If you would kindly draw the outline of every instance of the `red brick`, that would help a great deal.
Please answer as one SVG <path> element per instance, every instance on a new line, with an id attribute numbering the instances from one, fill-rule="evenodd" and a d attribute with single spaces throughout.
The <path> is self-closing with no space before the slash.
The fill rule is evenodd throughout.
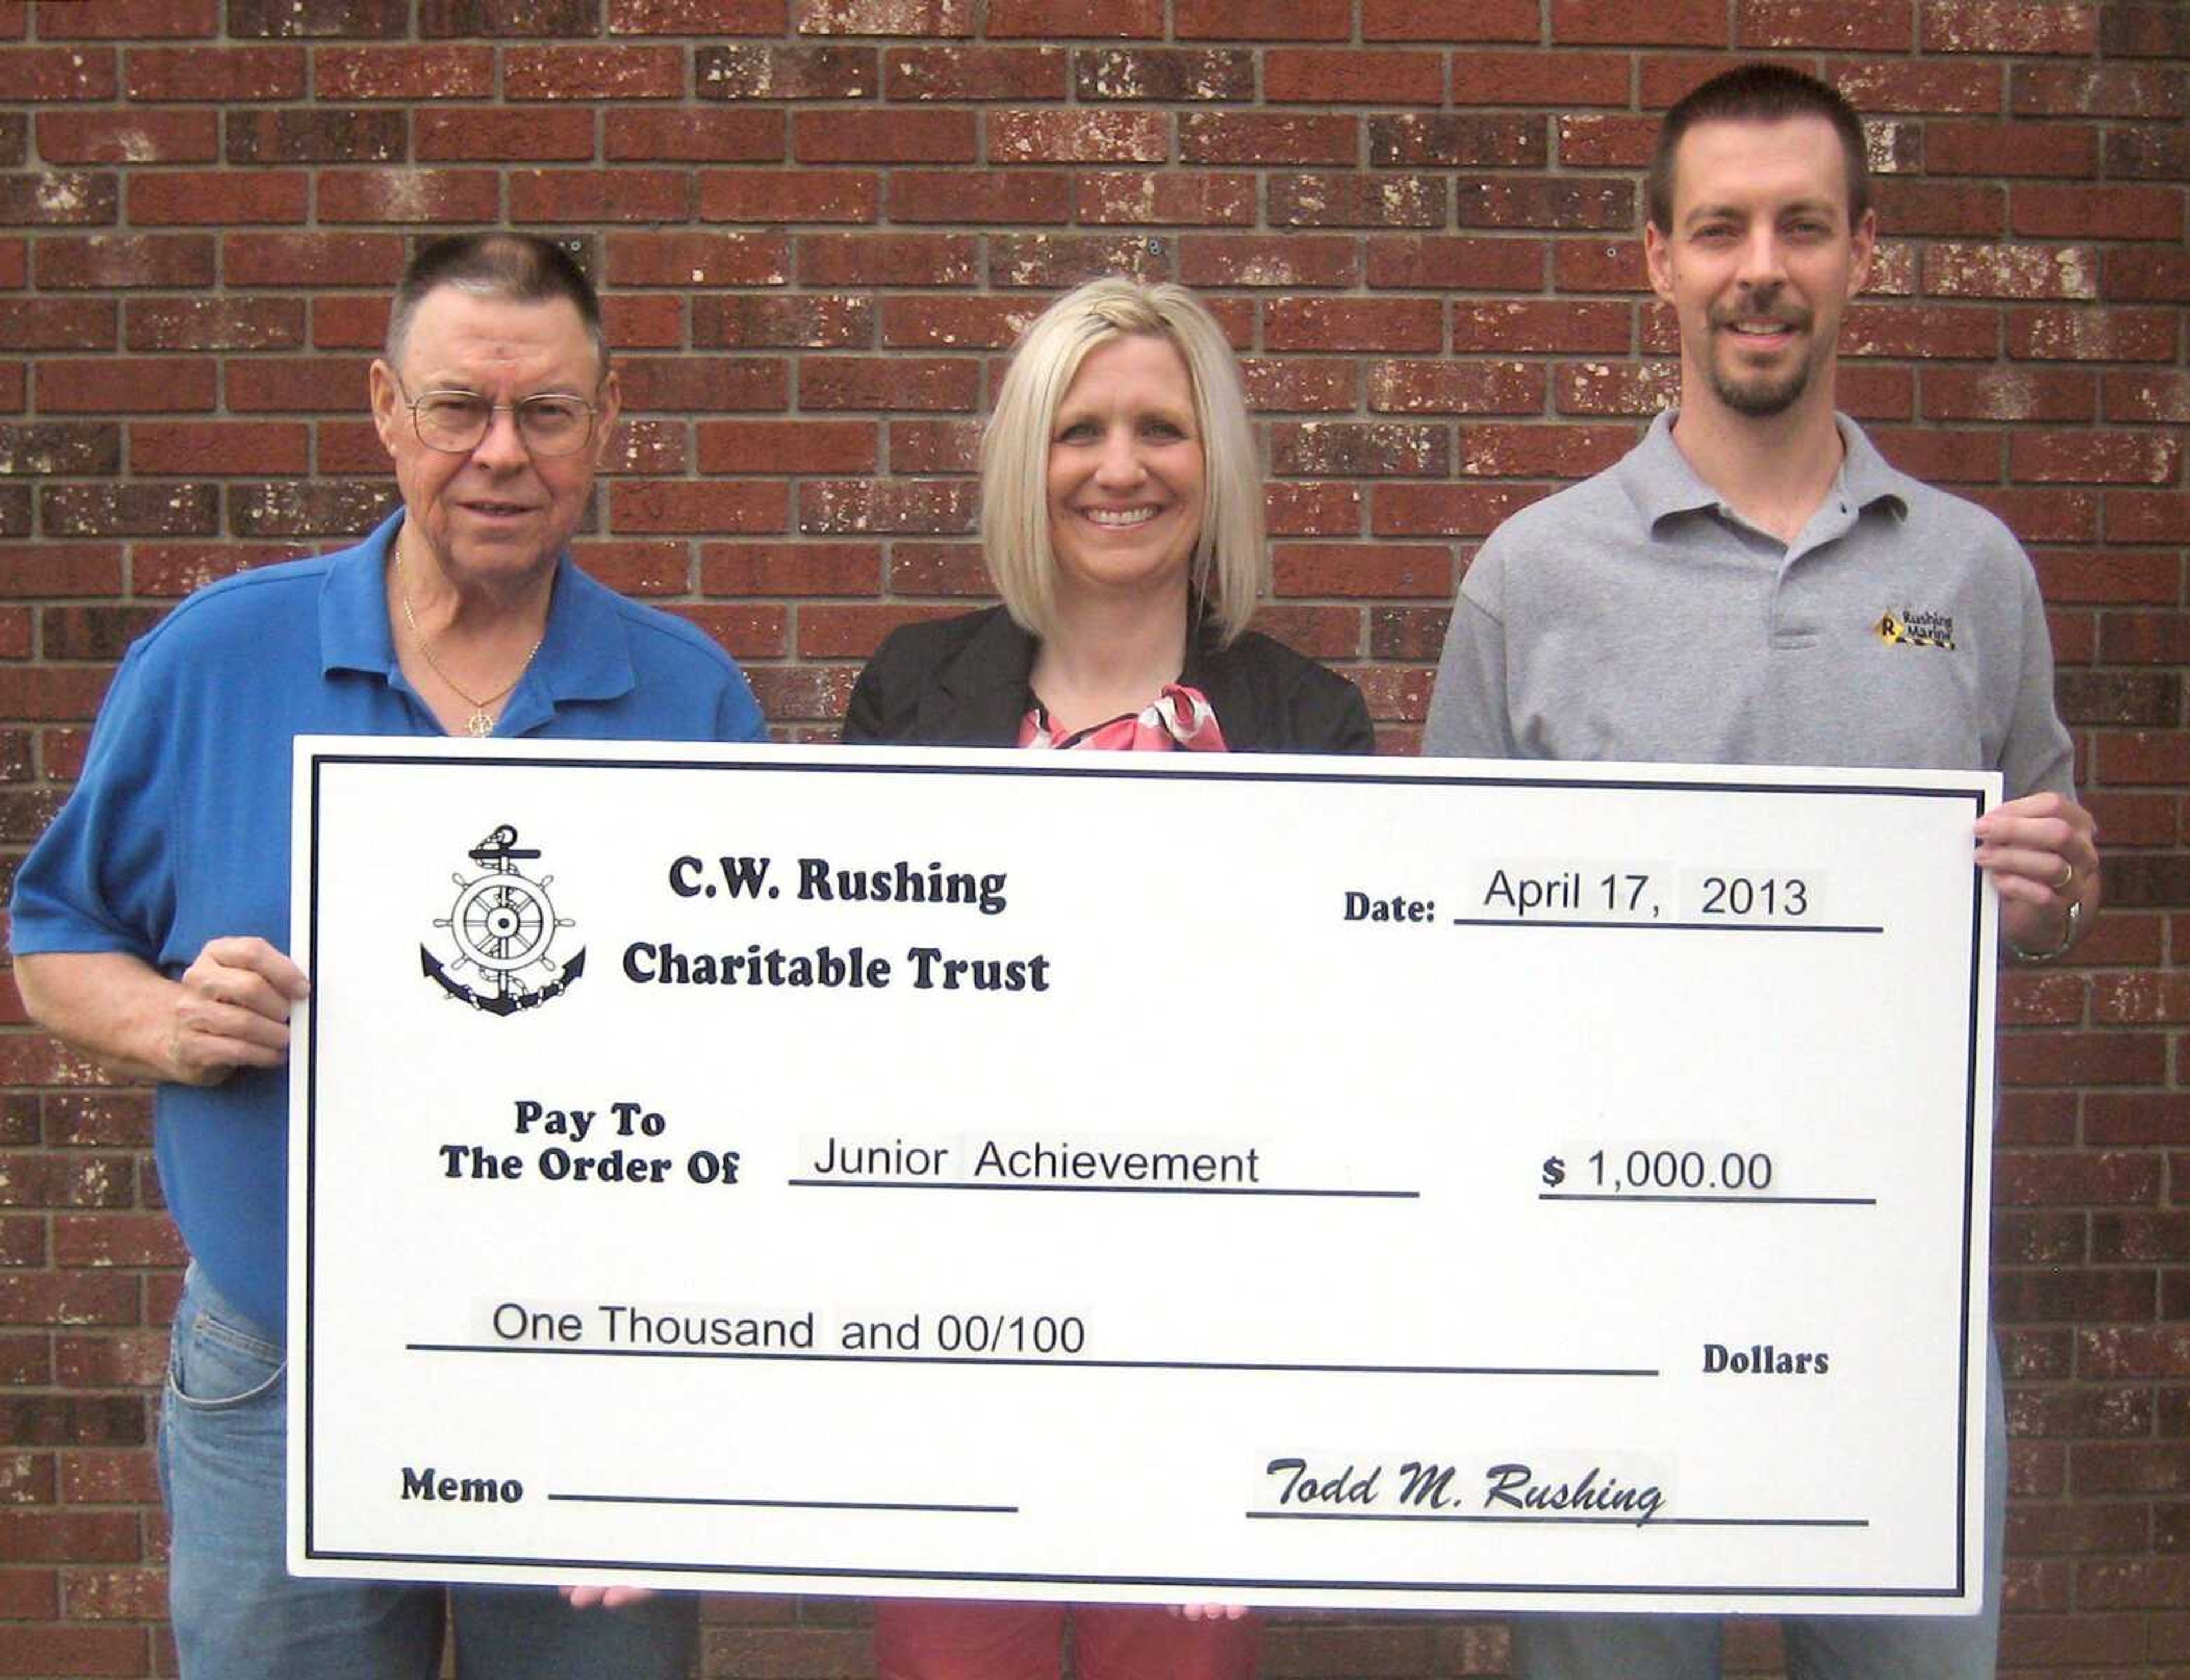
<path id="1" fill-rule="evenodd" d="M 2014 190 L 2011 209 L 2012 229 L 2017 234 L 2057 237 L 2177 241 L 2184 229 L 2182 193 L 2176 188 L 2136 186 L 2043 186 L 2021 184 Z"/>
<path id="2" fill-rule="evenodd" d="M 1251 409 L 1259 412 L 1297 411 L 1348 412 L 1358 406 L 1360 381 L 1355 363 L 1317 357 L 1291 359 L 1251 357 L 1241 358 L 1242 374 Z"/>
<path id="3" fill-rule="evenodd" d="M 890 631 L 907 623 L 946 616 L 963 610 L 955 604 L 936 608 L 848 604 L 807 607 L 800 612 L 797 653 L 803 658 L 866 658 Z"/>
<path id="4" fill-rule="evenodd" d="M 1541 489 L 1506 485 L 1463 484 L 1417 485 L 1384 483 L 1374 487 L 1371 529 L 1376 536 L 1482 536 L 1541 495 Z"/>
<path id="5" fill-rule="evenodd" d="M 692 579 L 690 545 L 682 541 L 653 542 L 587 542 L 574 545 L 573 555 L 587 573 L 621 593 L 642 596 L 682 595 L 689 593 Z"/>
<path id="6" fill-rule="evenodd" d="M 408 29 L 411 8 L 400 0 L 228 0 L 226 13 L 229 34 L 239 37 L 385 37 L 403 36 Z"/>
<path id="7" fill-rule="evenodd" d="M 1191 287 L 1349 287 L 1358 283 L 1356 241 L 1343 236 L 1293 234 L 1286 236 L 1220 235 L 1185 236 L 1179 246 L 1179 279 Z"/>
<path id="8" fill-rule="evenodd" d="M 145 412 L 208 411 L 213 406 L 216 368 L 213 363 L 201 358 L 111 358 L 102 360 L 45 364 L 37 369 L 38 402 L 41 411 L 57 413 Z"/>
<path id="9" fill-rule="evenodd" d="M 1369 241 L 1370 285 L 1379 289 L 1432 289 L 1462 292 L 1540 290 L 1544 272 L 1544 245 L 1535 240 L 1440 236 L 1394 236 L 1373 238 Z M 1531 306 L 1484 305 L 1488 309 Z"/>
<path id="10" fill-rule="evenodd" d="M 692 343 L 701 348 L 788 347 L 809 348 L 865 348 L 872 346 L 875 335 L 875 305 L 871 298 L 802 293 L 782 297 L 757 297 L 746 294 L 692 300 Z"/>
<path id="11" fill-rule="evenodd" d="M 508 174 L 508 220 L 516 224 L 613 221 L 679 223 L 689 216 L 689 177 L 686 171 L 627 167 L 597 170 L 518 170 Z"/>
<path id="12" fill-rule="evenodd" d="M 1958 236 L 1999 234 L 2004 227 L 2006 196 L 2000 187 L 1881 179 L 1873 181 L 1873 190 L 1881 224 L 1898 235 Z"/>
<path id="13" fill-rule="evenodd" d="M 0 1650 L 0 1672 L 26 1675 L 134 1676 L 145 1672 L 145 1632 L 139 1627 L 77 1626 L 65 1625 L 32 1626 L 13 1636 L 6 1650 Z M 5 1543 L 12 1531 L 0 1526 L 0 1543 Z"/>
<path id="14" fill-rule="evenodd" d="M 207 298 L 131 298 L 128 310 L 127 344 L 132 350 L 294 349 L 304 343 L 305 313 L 301 299 L 216 296 Z"/>
<path id="15" fill-rule="evenodd" d="M 303 474 L 309 467 L 308 429 L 303 424 L 250 422 L 171 423 L 147 422 L 132 425 L 128 444 L 132 472 L 191 477 Z"/>
<path id="16" fill-rule="evenodd" d="M 1872 115 L 1896 112 L 1994 114 L 2002 111 L 2002 72 L 1997 65 L 1943 60 L 1882 60 L 1830 66 L 1825 76 L 1860 111 Z"/>
<path id="17" fill-rule="evenodd" d="M 222 240 L 222 273 L 230 287 L 392 286 L 400 275 L 404 259 L 402 237 L 393 234 L 228 234 Z"/>
<path id="18" fill-rule="evenodd" d="M 1274 558 L 1275 590 L 1280 597 L 1422 598 L 1442 600 L 1450 598 L 1455 581 L 1451 551 L 1444 545 L 1279 544 Z"/>
<path id="19" fill-rule="evenodd" d="M 1450 0 L 1362 0 L 1362 38 L 1367 41 L 1502 42 L 1537 43 L 1541 27 L 1539 0 L 1475 0 L 1467 5 L 1454 5 Z"/>
<path id="20" fill-rule="evenodd" d="M 1631 227 L 1636 217 L 1636 190 L 1633 183 L 1623 180 L 1525 176 L 1509 179 L 1457 179 L 1454 184 L 1455 219 L 1461 227 L 1513 227 L 1572 230 Z"/>
<path id="21" fill-rule="evenodd" d="M 2002 438 L 1994 432 L 1916 429 L 1872 428 L 1869 435 L 1886 460 L 1898 469 L 1926 482 L 1996 484 L 2002 475 Z"/>
<path id="22" fill-rule="evenodd" d="M 115 98 L 116 82 L 114 50 L 107 48 L 11 48 L 0 50 L 0 100 L 10 102 L 103 101 Z"/>
<path id="23" fill-rule="evenodd" d="M 621 481 L 610 487 L 610 528 L 618 534 L 753 532 L 786 531 L 790 510 L 788 485 L 781 483 L 739 484 L 698 481 L 639 482 Z"/>
<path id="24" fill-rule="evenodd" d="M 880 203 L 880 177 L 864 172 L 817 173 L 809 170 L 703 170 L 699 173 L 699 215 L 702 220 L 769 223 L 830 223 L 875 221 Z"/>
<path id="25" fill-rule="evenodd" d="M 1677 362 L 1649 360 L 1637 363 L 1582 362 L 1559 366 L 1556 371 L 1555 409 L 1560 414 L 1649 417 L 1678 401 L 1680 370 Z"/>
<path id="26" fill-rule="evenodd" d="M 977 469 L 981 425 L 974 420 L 896 420 L 889 427 L 888 467 L 893 474 L 974 473 Z"/>
<path id="27" fill-rule="evenodd" d="M 0 423 L 0 477 L 107 476 L 121 468 L 121 428 L 111 423 L 60 423 L 24 425 Z"/>
<path id="28" fill-rule="evenodd" d="M 957 110 L 801 111 L 791 114 L 793 155 L 803 163 L 877 162 L 972 162 L 976 156 L 976 116 L 972 111 Z"/>
<path id="29" fill-rule="evenodd" d="M 2181 462 L 2181 445 L 2171 437 L 2153 434 L 2019 432 L 2011 438 L 2011 475 L 2018 481 L 2035 482 L 2172 484 L 2176 481 Z"/>
<path id="30" fill-rule="evenodd" d="M 1173 0 L 1173 30 L 1178 39 L 1245 39 L 1260 41 L 1347 41 L 1352 37 L 1352 0 Z"/>
<path id="31" fill-rule="evenodd" d="M 1556 43 L 1723 47 L 1728 43 L 1726 9 L 1714 0 L 1551 0 L 1552 40 Z"/>
<path id="32" fill-rule="evenodd" d="M 2092 300 L 2099 296 L 2096 253 L 2084 247 L 2041 247 L 1940 243 L 1930 246 L 1923 254 L 1923 290 L 1934 295 L 2031 299 L 2049 298 Z"/>
<path id="33" fill-rule="evenodd" d="M 2070 1490 L 2078 1496 L 2113 1493 L 2176 1493 L 2190 1491 L 2190 1444 L 2138 1443 L 2084 1443 L 2072 1448 L 2070 1456 Z"/>
<path id="34" fill-rule="evenodd" d="M 2115 179 L 2152 179 L 2180 181 L 2190 179 L 2190 138 L 2178 123 L 2139 126 L 2109 126 L 2105 137 L 2105 173 Z"/>
<path id="35" fill-rule="evenodd" d="M 513 47 L 505 53 L 502 71 L 503 95 L 511 101 L 679 99 L 687 92 L 684 50 L 670 45 Z"/>
<path id="36" fill-rule="evenodd" d="M 736 108 L 698 111 L 683 108 L 613 110 L 604 118 L 604 156 L 611 161 L 673 161 L 706 163 L 781 162 L 786 156 L 786 121 L 778 111 Z M 648 219 L 682 220 L 686 213 L 680 210 Z"/>
<path id="37" fill-rule="evenodd" d="M 875 98 L 880 81 L 879 56 L 874 48 L 778 43 L 702 48 L 695 54 L 695 69 L 699 98 L 710 100 L 869 99 Z"/>
<path id="38" fill-rule="evenodd" d="M 2091 492 L 2059 490 L 1996 489 L 1972 486 L 1966 491 L 1969 497 L 1995 514 L 2026 543 L 2073 542 L 2095 540 L 2098 532 L 2097 499 Z"/>
<path id="39" fill-rule="evenodd" d="M 230 363 L 224 371 L 225 403 L 230 412 L 334 412 L 354 415 L 363 408 L 368 389 L 367 372 L 370 357 L 353 356 L 252 357 Z"/>
<path id="40" fill-rule="evenodd" d="M 2178 68 L 2162 69 L 2114 64 L 2092 67 L 2025 64 L 2011 67 L 2012 107 L 2017 116 L 2080 116 L 2152 120 L 2180 118 L 2190 113 L 2190 73 Z"/>
<path id="41" fill-rule="evenodd" d="M 981 48 L 957 45 L 892 49 L 886 56 L 882 82 L 888 98 L 894 100 L 1062 99 L 1067 89 L 1068 54 L 1060 48 Z"/>
<path id="42" fill-rule="evenodd" d="M 1442 349 L 1444 337 L 1438 304 L 1433 299 L 1340 300 L 1308 298 L 1272 301 L 1264 309 L 1264 345 L 1272 349 L 1356 350 L 1368 352 L 1436 351 Z"/>
<path id="43" fill-rule="evenodd" d="M 1924 127 L 1924 163 L 1926 173 L 1934 175 L 2026 176 L 2088 178 L 2097 173 L 2099 131 L 2089 125 L 1933 121 Z"/>
<path id="44" fill-rule="evenodd" d="M 1042 307 L 1041 301 L 990 297 L 951 298 L 891 298 L 882 299 L 881 341 L 884 348 L 1007 349 Z"/>
<path id="45" fill-rule="evenodd" d="M 1914 36 L 1911 0 L 1736 0 L 1735 45 L 1752 48 L 1820 48 L 1847 50 L 1905 51 Z"/>
<path id="46" fill-rule="evenodd" d="M 1251 101 L 1256 93 L 1255 55 L 1247 50 L 1216 48 L 1120 48 L 1083 49 L 1073 54 L 1073 90 L 1081 102 L 1156 101 L 1169 104 Z"/>
<path id="47" fill-rule="evenodd" d="M 994 591 L 976 544 L 967 542 L 929 542 L 899 541 L 890 544 L 888 577 L 889 592 L 899 596 L 991 596 Z"/>
<path id="48" fill-rule="evenodd" d="M 610 35 L 652 33 L 707 37 L 728 35 L 766 35 L 782 31 L 786 24 L 786 0 L 609 0 L 607 27 Z"/>
<path id="49" fill-rule="evenodd" d="M 1191 111 L 1179 117 L 1180 157 L 1186 163 L 1277 165 L 1330 164 L 1352 166 L 1359 161 L 1359 119 L 1350 116 L 1332 116 Z"/>
<path id="50" fill-rule="evenodd" d="M 2109 300 L 2153 302 L 2190 301 L 2190 253 L 2170 250 L 2113 250 L 2105 253 L 2102 278 L 2098 291 L 2078 295 L 2103 297 Z"/>
<path id="51" fill-rule="evenodd" d="M 1503 413 L 1541 413 L 1546 394 L 1546 376 L 1541 366 L 1513 361 L 1441 360 L 1373 361 L 1368 370 L 1368 406 L 1372 411 L 1458 414 Z"/>
<path id="52" fill-rule="evenodd" d="M 634 413 L 725 412 L 781 409 L 789 399 L 789 369 L 781 358 L 714 356 L 689 354 L 666 357 L 632 356 L 620 360 L 621 377 L 627 409 Z"/>
<path id="53" fill-rule="evenodd" d="M 873 544 L 792 543 L 707 543 L 701 553 L 701 588 L 705 593 L 742 597 L 872 596 L 882 587 L 881 547 Z"/>
<path id="54" fill-rule="evenodd" d="M 798 281 L 803 286 L 882 285 L 898 287 L 968 286 L 978 281 L 976 241 L 972 236 L 919 234 L 808 235 L 798 242 Z"/>
<path id="55" fill-rule="evenodd" d="M 1098 171 L 1075 177 L 1075 215 L 1084 223 L 1157 225 L 1251 225 L 1255 219 L 1255 177 L 1245 174 L 1165 171 Z"/>
<path id="56" fill-rule="evenodd" d="M 437 99 L 491 97 L 494 92 L 495 49 L 490 47 L 459 46 L 318 48 L 314 60 L 314 94 L 320 99 L 402 99 L 424 103 Z"/>
<path id="57" fill-rule="evenodd" d="M 1313 104 L 1317 103 L 1438 105 L 1444 97 L 1445 68 L 1443 54 L 1431 52 L 1370 52 L 1349 47 L 1325 49 L 1271 49 L 1263 55 L 1263 95 L 1271 103 Z"/>
<path id="58" fill-rule="evenodd" d="M 111 349 L 116 342 L 116 306 L 110 301 L 80 298 L 39 298 L 16 301 L 0 315 L 0 348 L 15 350 Z"/>
<path id="59" fill-rule="evenodd" d="M 798 372 L 798 406 L 804 411 L 890 410 L 899 411 L 970 411 L 976 406 L 981 392 L 981 367 L 978 360 L 966 357 L 808 357 L 801 359 Z"/>
<path id="60" fill-rule="evenodd" d="M 1923 376 L 1923 412 L 1927 418 L 2004 421 L 2083 421 L 2096 417 L 2096 381 L 2092 375 L 2079 371 L 2011 365 L 1977 369 L 1926 367 Z"/>
<path id="61" fill-rule="evenodd" d="M 252 170 L 235 172 L 182 171 L 133 176 L 129 182 L 128 207 L 131 221 L 140 225 L 179 224 L 231 225 L 258 223 L 300 223 L 306 219 L 309 178 L 301 172 Z"/>
<path id="62" fill-rule="evenodd" d="M 1164 34 L 1166 8 L 1160 0 L 989 0 L 987 31 L 993 38 L 1159 38 Z M 970 28 L 950 32 L 971 33 Z M 887 32 L 908 33 L 912 31 L 898 30 Z"/>
<path id="63" fill-rule="evenodd" d="M 996 164 L 1055 163 L 1161 162 L 1169 157 L 1169 120 L 1160 114 L 1098 109 L 1005 111 L 990 113 L 987 118 L 987 156 Z"/>
<path id="64" fill-rule="evenodd" d="M 1273 174 L 1269 182 L 1269 220 L 1274 226 L 1308 226 L 1438 228 L 1447 224 L 1448 188 L 1443 177 L 1433 173 L 1330 173 Z"/>
<path id="65" fill-rule="evenodd" d="M 1486 50 L 1453 54 L 1451 100 L 1455 106 L 1502 105 L 1545 105 L 1562 111 L 1592 105 L 1625 106 L 1631 97 L 1631 71 L 1625 54 Z"/>
<path id="66" fill-rule="evenodd" d="M 322 170 L 316 177 L 317 212 L 320 221 L 331 224 L 383 223 L 443 224 L 483 224 L 500 221 L 501 180 L 491 171 L 389 168 L 375 170 Z M 519 196 L 513 185 L 510 195 L 514 206 Z M 513 181 L 527 178 L 521 174 L 509 178 Z"/>
<path id="67" fill-rule="evenodd" d="M 1279 477 L 1446 477 L 1450 474 L 1451 429 L 1446 425 L 1317 421 L 1274 423 L 1268 429 L 1271 472 Z"/>
<path id="68" fill-rule="evenodd" d="M 2079 361 L 2168 361 L 2173 360 L 2178 325 L 2171 312 L 2157 309 L 2079 308 L 2011 309 L 2006 316 L 2008 354 L 2017 359 Z M 2109 373 L 2109 418 L 2131 417 L 2113 412 L 2113 381 L 2141 381 L 2142 374 Z"/>
<path id="69" fill-rule="evenodd" d="M 218 118 L 215 112 L 195 111 L 51 111 L 37 114 L 39 154 L 45 162 L 64 164 L 211 162 L 218 156 Z"/>
<path id="70" fill-rule="evenodd" d="M 1375 167 L 1540 167 L 1548 157 L 1543 121 L 1536 116 L 1412 114 L 1371 116 L 1369 122 L 1370 162 Z"/>
<path id="71" fill-rule="evenodd" d="M 1563 116 L 1558 123 L 1558 157 L 1562 166 L 1586 168 L 1611 167 L 1646 167 L 1654 152 L 1660 121 L 1654 117 L 1618 115 Z"/>
<path id="72" fill-rule="evenodd" d="M 1272 536 L 1359 536 L 1362 529 L 1362 494 L 1357 484 L 1273 484 L 1265 502 Z"/>
<path id="73" fill-rule="evenodd" d="M 53 171 L 28 171 L 0 175 L 0 224 L 41 226 L 97 225 L 111 224 L 117 220 L 117 184 L 114 175 Z"/>
<path id="74" fill-rule="evenodd" d="M 2097 44 L 2097 5 L 2027 0 L 1925 0 L 1920 45 L 1928 53 L 2091 55 Z"/>
<path id="75" fill-rule="evenodd" d="M 1062 173 L 894 170 L 889 179 L 889 218 L 896 222 L 1014 224 L 1066 223 L 1072 219 L 1073 181 Z"/>
<path id="76" fill-rule="evenodd" d="M 876 533 L 956 534 L 972 531 L 976 502 L 975 487 L 967 480 L 811 480 L 800 485 L 798 528 L 803 533 L 835 536 Z"/>
<path id="77" fill-rule="evenodd" d="M 1619 426 L 1470 425 L 1462 429 L 1461 473 L 1470 477 L 1582 478 L 1611 466 L 1631 449 L 1640 435 L 1634 429 Z"/>
<path id="78" fill-rule="evenodd" d="M 1171 278 L 1172 270 L 1165 244 L 1130 234 L 1040 234 L 992 235 L 988 241 L 990 285 L 998 287 L 1060 290 L 1104 275 L 1129 274 L 1153 281 Z"/>
<path id="79" fill-rule="evenodd" d="M 610 285 L 689 287 L 737 286 L 781 286 L 789 279 L 789 241 L 782 236 L 686 232 L 645 234 L 616 232 L 607 236 L 605 270 Z"/>
<path id="80" fill-rule="evenodd" d="M 415 156 L 419 162 L 586 162 L 594 157 L 595 116 L 590 110 L 437 109 L 428 106 L 412 112 Z"/>

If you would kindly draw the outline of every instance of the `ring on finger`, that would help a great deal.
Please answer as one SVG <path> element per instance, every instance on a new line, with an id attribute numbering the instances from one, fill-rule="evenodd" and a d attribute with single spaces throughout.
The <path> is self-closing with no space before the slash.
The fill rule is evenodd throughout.
<path id="1" fill-rule="evenodd" d="M 2072 862 L 2064 857 L 2061 860 L 2061 872 L 2058 877 L 2051 883 L 2051 890 L 2057 894 L 2063 894 L 2073 886 L 2075 879 L 2075 871 Z"/>

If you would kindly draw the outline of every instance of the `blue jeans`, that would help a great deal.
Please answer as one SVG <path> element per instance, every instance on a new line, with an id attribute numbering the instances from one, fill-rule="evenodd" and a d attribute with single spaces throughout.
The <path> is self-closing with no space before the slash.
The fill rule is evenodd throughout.
<path id="1" fill-rule="evenodd" d="M 1976 1616 L 1788 1617 L 1781 1621 L 1789 1674 L 1795 1680 L 1993 1680 L 1997 1661 L 2007 1476 L 2006 1437 L 2001 1375 L 1996 1348 L 1991 1356 L 1985 1447 L 1983 1607 Z M 1512 1674 L 1520 1680 L 1716 1680 L 1721 1671 L 1721 1620 L 1714 1615 L 1526 1615 L 1513 1619 Z"/>
<path id="2" fill-rule="evenodd" d="M 170 1609 L 184 1680 L 431 1680 L 439 1673 L 445 1621 L 453 1620 L 459 1676 L 473 1680 L 677 1680 L 687 1675 L 697 1641 L 697 1600 L 674 1593 L 619 1610 L 572 1611 L 551 1588 L 417 1586 L 291 1577 L 285 1569 L 286 1352 L 224 1304 L 192 1266 L 176 1314 L 158 1444 L 160 1481 L 172 1524 Z"/>

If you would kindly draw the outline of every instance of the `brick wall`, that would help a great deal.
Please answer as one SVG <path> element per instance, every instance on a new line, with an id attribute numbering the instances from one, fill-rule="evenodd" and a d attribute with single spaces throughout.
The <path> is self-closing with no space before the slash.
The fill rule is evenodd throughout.
<path id="1" fill-rule="evenodd" d="M 828 735 L 860 661 L 890 624 L 979 596 L 969 465 L 981 400 L 1016 329 L 1059 287 L 1117 267 L 1203 287 L 1245 355 L 1272 467 L 1279 633 L 1362 684 L 1389 752 L 1414 749 L 1448 599 L 1476 542 L 1508 512 L 1618 456 L 1673 387 L 1670 325 L 1642 291 L 1638 173 L 1659 110 L 1736 52 L 1784 57 L 1837 82 L 1869 118 L 1885 236 L 1875 293 L 1851 314 L 1843 397 L 1897 462 L 1994 507 L 2029 543 L 2053 610 L 2062 703 L 2108 845 L 2108 909 L 2076 968 L 2008 978 L 1995 1277 L 2015 1439 L 2007 1653 L 2014 1673 L 2190 1673 L 2190 1101 L 2176 1063 L 2190 1006 L 2190 851 L 2184 849 L 2186 600 L 2190 4 L 2032 0 L 0 0 L 0 877 L 65 791 L 114 659 L 172 600 L 215 576 L 358 534 L 391 495 L 364 412 L 365 371 L 408 245 L 423 231 L 504 220 L 573 240 L 604 287 L 633 420 L 581 552 L 604 578 L 689 615 L 742 659 L 782 734 Z M 160 1616 L 163 1530 L 145 1448 L 179 1256 L 149 1161 L 149 1104 L 19 1025 L 2 1028 L 0 1058 L 0 1676 L 171 1672 Z M 1495 1623 L 1302 1618 L 1279 1627 L 1269 1668 L 1289 1676 L 1496 1674 L 1505 1654 Z M 863 1673 L 856 1607 L 711 1600 L 709 1675 Z M 1773 1666 L 1770 1626 L 1740 1629 L 1737 1666 Z M 0 1024 L 22 1019 L 0 977 Z"/>

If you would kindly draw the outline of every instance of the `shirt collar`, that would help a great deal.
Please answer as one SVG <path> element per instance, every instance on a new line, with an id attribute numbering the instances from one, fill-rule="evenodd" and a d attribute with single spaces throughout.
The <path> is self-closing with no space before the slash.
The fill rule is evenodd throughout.
<path id="1" fill-rule="evenodd" d="M 518 734 L 551 717 L 559 701 L 615 699 L 637 686 L 620 598 L 578 569 L 566 553 L 559 557 L 548 622 L 539 651 L 504 711 L 497 734 Z M 359 671 L 398 680 L 400 671 L 385 594 L 385 567 L 403 516 L 400 509 L 331 567 L 321 598 L 320 624 L 323 672 Z"/>
<path id="2" fill-rule="evenodd" d="M 1678 410 L 1668 408 L 1658 413 L 1642 441 L 1620 462 L 1618 470 L 1632 500 L 1651 528 L 1675 514 L 1720 508 L 1723 498 L 1699 476 L 1671 435 Z M 1903 475 L 1888 465 L 1855 422 L 1836 411 L 1834 418 L 1845 447 L 1837 481 L 1843 497 L 1858 513 L 1881 501 L 1892 502 L 1892 512 L 1904 515 L 1909 502 Z"/>

